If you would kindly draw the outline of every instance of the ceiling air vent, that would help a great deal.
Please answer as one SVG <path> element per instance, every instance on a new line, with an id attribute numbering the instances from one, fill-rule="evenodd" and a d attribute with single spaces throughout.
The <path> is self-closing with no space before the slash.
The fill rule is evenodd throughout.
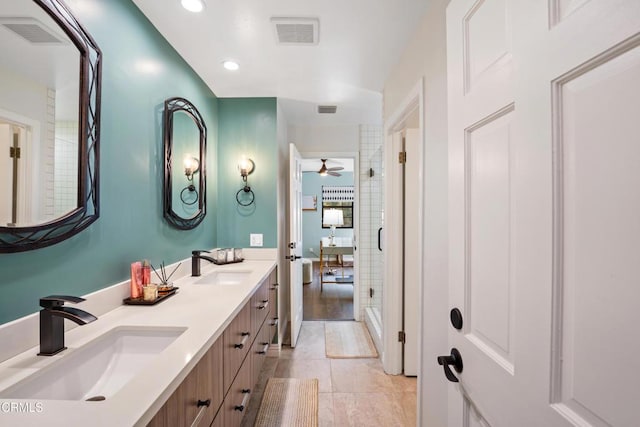
<path id="1" fill-rule="evenodd" d="M 313 45 L 318 43 L 319 27 L 319 20 L 316 18 L 290 18 L 272 17 L 271 21 L 274 27 L 277 43 L 285 45 Z"/>
<path id="2" fill-rule="evenodd" d="M 319 105 L 318 108 L 318 113 L 321 114 L 335 114 L 337 110 L 337 106 L 333 105 Z"/>
<path id="3" fill-rule="evenodd" d="M 44 44 L 48 45 L 55 44 L 63 44 L 66 42 L 64 38 L 49 28 L 41 22 L 33 18 L 27 17 L 23 18 L 18 17 L 14 18 L 0 18 L 0 25 L 8 29 L 33 44 Z"/>

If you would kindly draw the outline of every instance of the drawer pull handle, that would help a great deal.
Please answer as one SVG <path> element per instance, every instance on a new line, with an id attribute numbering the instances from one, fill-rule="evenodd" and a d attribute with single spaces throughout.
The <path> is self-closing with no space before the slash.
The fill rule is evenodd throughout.
<path id="1" fill-rule="evenodd" d="M 269 325 L 272 326 L 277 326 L 278 324 L 278 318 L 276 317 L 277 318 L 273 318 L 273 320 L 271 324 Z"/>
<path id="2" fill-rule="evenodd" d="M 279 285 L 278 283 L 274 283 L 270 289 L 272 290 L 276 290 L 277 289 Z"/>
<path id="3" fill-rule="evenodd" d="M 197 405 L 200 409 L 197 415 L 191 425 L 191 427 L 194 427 L 198 425 L 200 420 L 203 416 L 208 408 L 211 404 L 211 399 L 206 399 L 208 400 L 199 400 L 197 401 Z"/>
<path id="4" fill-rule="evenodd" d="M 269 303 L 268 300 L 263 300 L 263 304 L 257 307 L 260 310 L 262 310 L 268 307 Z"/>
<path id="5" fill-rule="evenodd" d="M 239 343 L 234 345 L 235 348 L 239 349 L 243 349 L 250 335 L 250 333 L 248 332 L 242 332 L 241 334 L 243 337 L 242 341 Z"/>
<path id="6" fill-rule="evenodd" d="M 262 355 L 266 354 L 267 350 L 268 350 L 269 344 L 268 342 L 263 342 L 263 348 L 262 350 L 257 352 L 257 353 Z"/>
<path id="7" fill-rule="evenodd" d="M 245 395 L 240 405 L 234 406 L 234 410 L 242 412 L 245 408 L 247 404 L 250 397 L 250 389 L 243 389 L 242 392 Z"/>

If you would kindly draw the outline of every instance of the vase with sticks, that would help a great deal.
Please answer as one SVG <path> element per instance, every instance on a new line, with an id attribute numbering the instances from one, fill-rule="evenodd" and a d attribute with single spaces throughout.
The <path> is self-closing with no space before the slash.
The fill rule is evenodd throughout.
<path id="1" fill-rule="evenodd" d="M 170 292 L 173 288 L 173 283 L 169 281 L 173 275 L 178 269 L 182 263 L 180 263 L 176 266 L 170 274 L 167 274 L 166 266 L 163 260 L 159 267 L 160 273 L 159 273 L 152 264 L 151 266 L 154 272 L 160 281 L 158 288 L 158 292 Z"/>

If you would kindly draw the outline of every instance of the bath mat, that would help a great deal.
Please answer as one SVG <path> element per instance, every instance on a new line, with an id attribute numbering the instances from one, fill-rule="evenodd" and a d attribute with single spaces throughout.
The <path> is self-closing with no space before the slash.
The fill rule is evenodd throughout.
<path id="1" fill-rule="evenodd" d="M 325 338 L 326 356 L 329 358 L 374 358 L 378 357 L 376 349 L 366 327 L 363 322 L 350 321 L 325 322 Z"/>
<path id="2" fill-rule="evenodd" d="M 318 379 L 270 378 L 267 383 L 254 427 L 276 427 L 280 426 L 293 427 L 318 427 Z"/>

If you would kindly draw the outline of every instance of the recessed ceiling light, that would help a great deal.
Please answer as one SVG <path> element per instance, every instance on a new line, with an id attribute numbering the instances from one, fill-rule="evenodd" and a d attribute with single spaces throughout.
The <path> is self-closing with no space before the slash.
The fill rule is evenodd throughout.
<path id="1" fill-rule="evenodd" d="M 231 71 L 234 71 L 239 69 L 239 65 L 237 62 L 230 60 L 226 60 L 228 61 L 224 61 L 223 64 L 224 68 Z"/>
<path id="2" fill-rule="evenodd" d="M 181 0 L 181 3 L 183 7 L 187 10 L 191 12 L 201 12 L 204 8 L 204 1 L 202 0 Z"/>

